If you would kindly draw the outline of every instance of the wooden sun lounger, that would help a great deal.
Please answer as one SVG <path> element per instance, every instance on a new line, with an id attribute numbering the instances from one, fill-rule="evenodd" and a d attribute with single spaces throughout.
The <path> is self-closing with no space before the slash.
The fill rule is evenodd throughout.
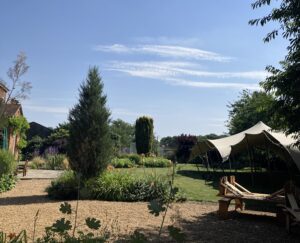
<path id="1" fill-rule="evenodd" d="M 243 201 L 246 200 L 268 201 L 275 202 L 282 202 L 284 199 L 284 190 L 282 189 L 272 194 L 268 194 L 256 193 L 251 192 L 239 184 L 235 180 L 235 176 L 231 176 L 227 177 L 227 176 L 221 178 L 219 192 L 218 196 L 222 196 L 222 199 L 219 200 L 219 216 L 222 218 L 227 218 L 228 212 L 228 208 L 232 199 L 236 200 L 235 201 L 235 209 L 236 211 L 239 207 L 242 211 L 244 209 L 244 205 Z"/>
<path id="2" fill-rule="evenodd" d="M 285 214 L 286 218 L 285 216 L 286 222 L 285 220 L 286 226 L 287 233 L 291 231 L 291 227 L 296 225 L 299 224 L 300 224 L 300 209 L 298 205 L 296 197 L 297 193 L 296 191 L 297 191 L 296 187 L 290 182 L 286 185 L 285 189 L 285 193 L 286 201 L 285 205 L 278 205 L 283 208 L 282 209 Z"/>

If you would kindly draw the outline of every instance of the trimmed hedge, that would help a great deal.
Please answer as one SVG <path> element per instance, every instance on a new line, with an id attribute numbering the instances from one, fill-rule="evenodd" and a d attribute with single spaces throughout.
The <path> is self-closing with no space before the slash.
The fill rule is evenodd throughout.
<path id="1" fill-rule="evenodd" d="M 150 157 L 140 156 L 136 154 L 127 154 L 123 155 L 118 157 L 119 158 L 114 158 L 110 164 L 116 168 L 130 168 L 139 166 L 148 167 L 169 167 L 173 164 L 170 160 L 160 157 Z"/>

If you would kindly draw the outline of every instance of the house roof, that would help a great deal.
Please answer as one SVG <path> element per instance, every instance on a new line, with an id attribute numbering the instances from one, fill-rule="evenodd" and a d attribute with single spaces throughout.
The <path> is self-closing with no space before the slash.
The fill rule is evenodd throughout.
<path id="1" fill-rule="evenodd" d="M 7 92 L 8 91 L 10 90 L 5 86 L 5 84 L 1 82 L 0 83 L 0 88 L 1 88 Z"/>
<path id="2" fill-rule="evenodd" d="M 7 104 L 6 107 L 5 111 L 5 115 L 10 116 L 12 116 L 16 114 L 19 109 L 22 116 L 23 114 L 22 108 L 21 104 Z"/>

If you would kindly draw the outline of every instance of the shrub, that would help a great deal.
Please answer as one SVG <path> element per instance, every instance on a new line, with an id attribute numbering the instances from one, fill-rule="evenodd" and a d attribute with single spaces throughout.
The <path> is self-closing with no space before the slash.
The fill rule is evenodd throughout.
<path id="1" fill-rule="evenodd" d="M 166 180 L 162 177 L 155 176 L 151 175 L 144 177 L 137 177 L 126 173 L 114 172 L 105 173 L 100 177 L 89 182 L 86 186 L 91 190 L 91 194 L 93 198 L 102 200 L 117 201 L 147 201 L 158 198 L 165 198 L 167 194 L 168 184 Z"/>
<path id="2" fill-rule="evenodd" d="M 59 177 L 55 180 L 51 182 L 51 184 L 46 190 L 48 194 L 48 196 L 54 199 L 64 199 L 68 200 L 71 199 L 75 199 L 77 198 L 78 186 L 78 182 L 76 178 L 75 173 L 72 171 L 66 171 Z"/>
<path id="3" fill-rule="evenodd" d="M 152 167 L 169 167 L 173 164 L 170 160 L 160 157 L 147 157 L 135 154 L 126 154 L 119 156 L 119 157 L 112 160 L 112 163 L 110 164 L 116 168 L 129 168 L 137 166 Z"/>
<path id="4" fill-rule="evenodd" d="M 127 158 L 129 159 L 136 164 L 139 164 L 141 160 L 141 156 L 137 154 L 123 154 L 117 157 L 120 158 Z"/>
<path id="5" fill-rule="evenodd" d="M 5 174 L 12 174 L 15 172 L 17 164 L 15 160 L 13 155 L 8 151 L 6 150 L 0 149 L 0 176 L 1 176 Z"/>
<path id="6" fill-rule="evenodd" d="M 143 157 L 139 165 L 141 165 L 145 167 L 170 167 L 172 164 L 173 163 L 169 160 L 164 158 L 158 157 Z"/>
<path id="7" fill-rule="evenodd" d="M 4 174 L 0 177 L 0 193 L 3 192 L 10 190 L 15 186 L 16 182 L 16 177 L 12 175 Z"/>
<path id="8" fill-rule="evenodd" d="M 43 158 L 39 156 L 37 156 L 33 158 L 30 164 L 30 167 L 33 169 L 38 169 L 45 168 L 46 166 L 46 160 Z"/>
<path id="9" fill-rule="evenodd" d="M 57 169 L 62 170 L 68 169 L 68 161 L 65 155 L 61 154 L 57 154 L 55 155 L 47 155 L 46 158 L 46 169 L 57 170 Z"/>
<path id="10" fill-rule="evenodd" d="M 125 173 L 115 172 L 104 172 L 100 177 L 92 178 L 82 184 L 80 191 L 80 198 L 116 201 L 147 201 L 158 198 L 165 198 L 168 190 L 168 182 L 162 177 L 151 175 L 144 177 L 138 177 Z M 57 179 L 51 182 L 51 185 L 47 189 L 48 196 L 54 199 L 62 199 L 67 200 L 76 199 L 78 190 L 77 189 L 78 184 L 74 172 L 68 171 Z"/>
<path id="11" fill-rule="evenodd" d="M 114 160 L 113 158 L 111 165 L 116 168 L 130 168 L 135 167 L 135 163 L 131 160 L 127 158 L 115 158 Z"/>

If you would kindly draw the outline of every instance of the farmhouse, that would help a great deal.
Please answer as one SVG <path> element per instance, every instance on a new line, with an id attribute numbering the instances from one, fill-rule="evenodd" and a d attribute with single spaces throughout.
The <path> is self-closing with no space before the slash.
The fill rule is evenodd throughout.
<path id="1" fill-rule="evenodd" d="M 9 103 L 5 104 L 5 102 L 7 99 L 7 95 L 8 89 L 4 84 L 0 83 L 0 99 L 2 104 L 4 104 L 3 107 L 4 110 L 2 111 L 5 117 L 10 117 L 17 116 L 15 117 L 23 116 L 23 113 L 21 104 L 16 100 L 12 99 Z M 18 154 L 18 152 L 17 146 L 19 139 L 19 138 L 18 134 L 14 134 L 14 131 L 6 126 L 7 127 L 4 127 L 0 133 L 0 148 L 9 150 L 16 158 Z"/>

